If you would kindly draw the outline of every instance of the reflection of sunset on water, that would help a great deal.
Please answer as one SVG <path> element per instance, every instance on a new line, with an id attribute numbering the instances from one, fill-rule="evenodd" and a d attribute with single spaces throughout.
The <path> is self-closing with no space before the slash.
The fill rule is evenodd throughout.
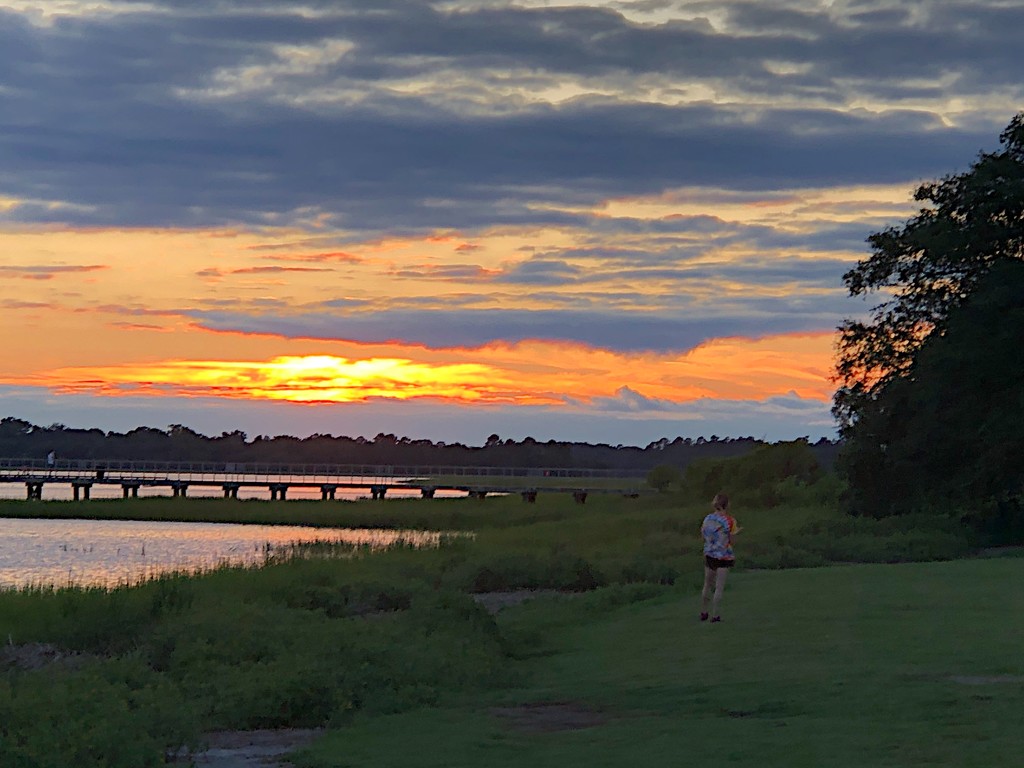
<path id="1" fill-rule="evenodd" d="M 35 586 L 97 586 L 110 587 L 133 583 L 174 571 L 202 571 L 223 565 L 259 565 L 276 554 L 287 552 L 291 545 L 306 542 L 335 542 L 356 547 L 382 548 L 398 544 L 425 547 L 437 546 L 441 535 L 434 532 L 367 529 L 354 529 L 200 523 L 98 520 L 0 519 L 0 588 Z"/>

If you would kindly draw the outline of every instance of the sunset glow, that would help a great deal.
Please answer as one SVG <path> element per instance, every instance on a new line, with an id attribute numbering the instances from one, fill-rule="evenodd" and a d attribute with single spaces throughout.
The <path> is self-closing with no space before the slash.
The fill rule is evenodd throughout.
<path id="1" fill-rule="evenodd" d="M 402 400 L 432 398 L 457 403 L 540 405 L 593 402 L 597 398 L 614 396 L 623 386 L 665 404 L 678 404 L 702 398 L 759 399 L 792 393 L 808 399 L 826 401 L 831 393 L 826 382 L 832 338 L 828 333 L 758 340 L 718 339 L 681 356 L 615 354 L 578 345 L 533 343 L 444 352 L 450 358 L 474 358 L 485 362 L 438 363 L 397 358 L 349 359 L 327 355 L 283 356 L 264 361 L 169 361 L 147 364 L 59 369 L 41 373 L 36 381 L 65 394 L 84 393 L 113 397 L 144 394 L 159 397 L 213 397 L 277 400 L 299 403 L 353 403 L 379 398 Z"/>
<path id="2" fill-rule="evenodd" d="M 0 121 L 0 399 L 8 416 L 87 427 L 180 424 L 261 433 L 269 420 L 298 431 L 391 432 L 446 439 L 477 439 L 501 423 L 511 435 L 641 442 L 679 435 L 835 436 L 830 408 L 836 327 L 869 309 L 845 290 L 842 276 L 870 250 L 865 238 L 916 213 L 915 186 L 956 170 L 993 144 L 1024 96 L 1015 65 L 1024 13 L 996 0 L 900 9 L 890 3 L 750 3 L 480 2 L 254 7 L 230 0 L 213 5 L 17 1 L 0 8 Z M 915 57 L 891 41 L 912 35 Z M 971 46 L 950 43 L 967 24 Z"/>

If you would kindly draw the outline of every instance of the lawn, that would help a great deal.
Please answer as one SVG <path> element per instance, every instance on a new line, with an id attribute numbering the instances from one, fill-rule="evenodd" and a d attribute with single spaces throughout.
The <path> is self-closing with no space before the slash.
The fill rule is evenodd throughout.
<path id="1" fill-rule="evenodd" d="M 730 576 L 721 625 L 696 621 L 701 565 L 698 529 L 708 501 L 680 492 L 632 498 L 597 493 L 580 505 L 565 495 L 541 494 L 533 504 L 518 498 L 310 502 L 154 499 L 0 503 L 0 515 L 199 520 L 464 531 L 436 549 L 375 552 L 319 546 L 276 557 L 263 568 L 225 568 L 201 575 L 175 575 L 114 591 L 44 588 L 0 592 L 0 763 L 34 768 L 139 768 L 162 765 L 165 752 L 202 743 L 204 731 L 326 726 L 325 736 L 295 760 L 302 768 L 363 767 L 683 765 L 713 762 L 739 766 L 1012 765 L 1023 744 L 1017 720 L 1024 699 L 1019 648 L 1024 624 L 1019 583 L 1024 558 L 969 558 L 971 538 L 956 518 L 904 516 L 880 521 L 840 514 L 828 487 L 787 482 L 735 504 L 744 532 L 736 544 L 741 567 Z M 524 589 L 556 590 L 562 593 L 490 614 L 474 601 L 483 593 Z M 29 669 L 8 655 L 40 651 L 61 661 Z"/>
<path id="2" fill-rule="evenodd" d="M 801 768 L 881 766 L 1006 766 L 1018 764 L 1024 745 L 1024 661 L 1020 653 L 1024 627 L 1024 591 L 1012 588 L 1024 575 L 1024 557 L 931 563 L 847 566 L 735 573 L 728 588 L 721 625 L 697 622 L 697 586 L 691 581 L 630 603 L 650 590 L 617 586 L 581 597 L 542 599 L 500 612 L 497 623 L 514 644 L 516 685 L 466 698 L 445 707 L 365 719 L 331 733 L 295 760 L 301 768 L 380 767 L 428 768 L 546 766 L 716 765 Z M 578 727 L 561 729 L 558 723 L 574 716 Z"/>

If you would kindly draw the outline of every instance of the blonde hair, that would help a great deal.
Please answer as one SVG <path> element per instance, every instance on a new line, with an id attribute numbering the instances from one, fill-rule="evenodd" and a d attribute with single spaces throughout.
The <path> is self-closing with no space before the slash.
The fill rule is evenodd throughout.
<path id="1" fill-rule="evenodd" d="M 724 493 L 717 493 L 713 500 L 713 509 L 720 511 L 724 511 L 728 509 L 729 505 L 729 497 Z"/>

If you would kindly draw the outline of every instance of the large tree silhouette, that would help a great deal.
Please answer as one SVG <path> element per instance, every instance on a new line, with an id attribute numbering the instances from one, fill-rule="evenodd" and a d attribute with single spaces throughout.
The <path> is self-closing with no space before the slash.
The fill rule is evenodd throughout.
<path id="1" fill-rule="evenodd" d="M 872 309 L 869 321 L 849 320 L 842 325 L 836 370 L 840 385 L 835 396 L 833 410 L 845 435 L 889 381 L 904 376 L 925 340 L 944 331 L 950 311 L 965 302 L 977 283 L 997 262 L 1024 258 L 1024 113 L 1016 115 L 1000 136 L 1001 150 L 982 154 L 968 172 L 920 186 L 914 198 L 929 204 L 901 226 L 889 228 L 868 238 L 874 253 L 843 276 L 851 296 L 883 295 L 886 299 Z"/>
<path id="2" fill-rule="evenodd" d="M 963 514 L 1000 536 L 1017 536 L 1023 473 L 1016 458 L 1024 447 L 1018 425 L 1024 424 L 1024 215 L 1024 114 L 1016 116 L 1001 136 L 1002 150 L 981 156 L 968 172 L 922 186 L 915 197 L 932 204 L 898 228 L 890 228 L 869 238 L 874 253 L 843 277 L 852 295 L 884 292 L 890 297 L 873 309 L 869 322 L 849 321 L 843 325 L 836 371 L 841 383 L 833 404 L 845 442 L 840 466 L 850 482 L 850 511 L 879 516 L 914 510 L 943 510 Z"/>

